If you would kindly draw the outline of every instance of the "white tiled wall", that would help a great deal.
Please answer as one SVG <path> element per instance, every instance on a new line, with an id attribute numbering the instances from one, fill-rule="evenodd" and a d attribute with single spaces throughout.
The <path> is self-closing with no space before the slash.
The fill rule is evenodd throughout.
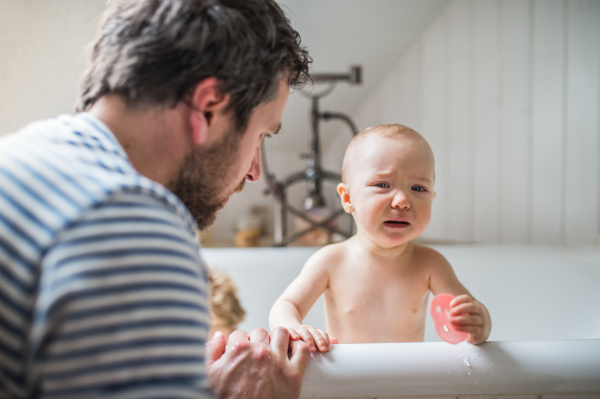
<path id="1" fill-rule="evenodd" d="M 600 0 L 453 0 L 443 15 L 403 54 L 378 89 L 365 99 L 353 115 L 360 129 L 383 123 L 400 123 L 414 128 L 428 138 L 436 157 L 436 197 L 430 226 L 422 237 L 433 241 L 535 244 L 599 244 L 600 233 Z M 341 157 L 339 149 L 347 144 L 340 134 L 340 142 L 331 146 L 329 157 Z M 330 163 L 341 163 L 341 159 L 330 159 Z"/>

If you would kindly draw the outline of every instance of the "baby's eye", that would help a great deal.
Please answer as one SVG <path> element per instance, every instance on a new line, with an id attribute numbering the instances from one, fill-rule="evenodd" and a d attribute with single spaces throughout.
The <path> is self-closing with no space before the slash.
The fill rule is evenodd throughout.
<path id="1" fill-rule="evenodd" d="M 375 186 L 381 188 L 389 188 L 390 186 L 388 184 L 384 183 L 376 183 Z"/>
<path id="2" fill-rule="evenodd" d="M 418 192 L 423 192 L 427 191 L 426 188 L 425 188 L 421 186 L 414 186 L 413 185 L 412 190 Z"/>

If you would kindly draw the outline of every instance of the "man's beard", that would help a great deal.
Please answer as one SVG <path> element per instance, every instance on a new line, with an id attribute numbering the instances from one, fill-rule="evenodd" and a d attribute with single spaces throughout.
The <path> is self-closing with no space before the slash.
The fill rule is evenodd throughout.
<path id="1" fill-rule="evenodd" d="M 224 188 L 227 184 L 228 173 L 235 162 L 241 134 L 231 128 L 220 141 L 205 149 L 199 148 L 192 151 L 186 158 L 176 180 L 170 185 L 172 190 L 189 210 L 196 221 L 200 230 L 212 225 L 216 217 L 217 211 L 224 207 L 230 195 L 243 189 L 245 182 L 244 178 L 231 193 L 224 193 Z M 223 194 L 227 194 L 225 198 L 220 198 Z"/>

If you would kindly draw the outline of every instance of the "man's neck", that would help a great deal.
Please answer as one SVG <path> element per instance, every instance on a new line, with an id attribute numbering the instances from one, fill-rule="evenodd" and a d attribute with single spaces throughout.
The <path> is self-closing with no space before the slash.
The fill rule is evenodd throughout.
<path id="1" fill-rule="evenodd" d="M 134 168 L 140 173 L 148 178 L 168 187 L 177 176 L 184 158 L 191 150 L 193 145 L 190 135 L 186 135 L 186 124 L 185 111 L 181 105 L 168 109 L 156 107 L 149 107 L 138 110 L 130 108 L 119 95 L 105 95 L 98 100 L 88 112 L 103 122 L 113 133 L 127 154 Z"/>

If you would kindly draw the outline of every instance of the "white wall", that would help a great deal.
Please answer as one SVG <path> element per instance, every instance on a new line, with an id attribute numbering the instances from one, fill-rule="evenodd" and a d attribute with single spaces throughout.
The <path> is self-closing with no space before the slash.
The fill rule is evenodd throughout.
<path id="1" fill-rule="evenodd" d="M 422 238 L 433 241 L 454 242 L 575 244 L 599 244 L 600 235 L 600 0 L 454 0 L 443 15 L 404 53 L 379 87 L 365 100 L 353 115 L 360 128 L 385 123 L 401 123 L 414 128 L 428 139 L 436 156 L 436 193 L 432 223 Z M 341 138 L 330 146 L 330 163 L 341 163 L 339 148 L 347 144 Z"/>
<path id="2" fill-rule="evenodd" d="M 2 0 L 0 4 L 0 135 L 18 130 L 26 124 L 39 119 L 54 117 L 60 114 L 73 112 L 77 96 L 77 83 L 86 63 L 85 45 L 93 39 L 98 19 L 106 4 L 106 0 L 66 0 L 54 1 L 40 0 L 12 1 Z"/>
<path id="3" fill-rule="evenodd" d="M 353 115 L 360 128 L 380 123 L 399 122 L 417 128 L 431 142 L 437 157 L 437 193 L 432 224 L 424 236 L 428 240 L 469 242 L 598 243 L 600 181 L 600 0 L 454 0 L 446 11 L 402 56 L 377 89 L 365 99 Z M 0 135 L 18 129 L 31 121 L 72 112 L 77 97 L 76 84 L 85 64 L 84 46 L 92 40 L 98 18 L 107 0 L 62 0 L 0 1 Z M 255 204 L 272 207 L 272 199 L 263 196 L 265 182 L 261 181 L 235 196 L 219 215 L 213 230 L 217 240 L 230 239 L 236 220 Z M 308 147 L 285 148 L 277 144 L 269 154 L 279 179 L 305 166 L 297 155 Z M 350 137 L 343 126 L 337 134 L 324 134 L 324 167 L 339 172 L 344 149 Z M 291 123 L 278 141 L 283 142 L 285 136 L 309 134 L 307 114 L 305 127 Z M 323 109 L 346 111 L 328 98 L 323 101 Z M 307 100 L 293 94 L 288 108 L 301 104 L 306 108 Z M 298 204 L 304 195 L 301 183 L 294 195 Z"/>

